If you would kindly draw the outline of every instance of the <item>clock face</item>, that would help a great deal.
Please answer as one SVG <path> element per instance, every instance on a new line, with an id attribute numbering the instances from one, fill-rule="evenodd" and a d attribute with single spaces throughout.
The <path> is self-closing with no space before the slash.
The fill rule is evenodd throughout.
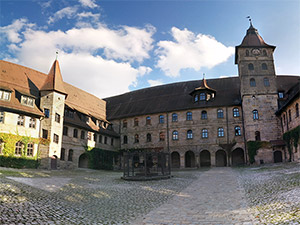
<path id="1" fill-rule="evenodd" d="M 259 49 L 255 48 L 253 49 L 251 50 L 253 51 L 251 51 L 253 55 L 257 56 L 261 54 L 261 51 Z"/>

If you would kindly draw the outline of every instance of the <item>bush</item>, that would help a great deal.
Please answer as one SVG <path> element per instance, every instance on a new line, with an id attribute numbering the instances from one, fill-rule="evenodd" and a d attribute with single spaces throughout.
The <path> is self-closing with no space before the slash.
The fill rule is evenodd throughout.
<path id="1" fill-rule="evenodd" d="M 0 166 L 4 167 L 19 168 L 19 169 L 26 168 L 36 168 L 39 166 L 39 162 L 37 160 L 33 159 L 24 158 L 20 157 L 1 156 L 0 157 Z"/>

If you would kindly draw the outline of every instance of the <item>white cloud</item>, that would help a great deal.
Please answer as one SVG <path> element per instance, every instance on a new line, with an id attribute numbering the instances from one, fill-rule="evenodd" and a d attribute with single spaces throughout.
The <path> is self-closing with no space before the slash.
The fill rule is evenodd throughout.
<path id="1" fill-rule="evenodd" d="M 80 4 L 85 7 L 93 8 L 98 7 L 97 3 L 96 5 L 94 1 L 95 0 L 79 0 Z"/>
<path id="2" fill-rule="evenodd" d="M 98 13 L 94 14 L 90 12 L 80 12 L 82 13 L 78 13 L 77 16 L 80 18 L 93 18 L 94 20 L 98 20 L 100 18 L 100 14 Z"/>
<path id="3" fill-rule="evenodd" d="M 164 71 L 166 75 L 171 77 L 175 77 L 179 76 L 181 69 L 191 68 L 198 71 L 203 67 L 211 68 L 221 63 L 226 61 L 234 52 L 234 48 L 225 46 L 221 43 L 217 41 L 214 37 L 206 35 L 200 34 L 197 35 L 187 29 L 181 30 L 175 27 L 170 30 L 175 41 L 161 41 L 157 44 L 159 48 L 156 52 L 159 58 L 156 67 Z"/>
<path id="4" fill-rule="evenodd" d="M 49 24 L 56 22 L 56 21 L 61 19 L 65 17 L 70 18 L 75 15 L 78 9 L 76 6 L 72 6 L 74 7 L 66 7 L 56 12 L 53 16 L 49 17 L 48 21 L 48 25 Z"/>
<path id="5" fill-rule="evenodd" d="M 156 80 L 148 80 L 148 82 L 150 86 L 151 87 L 161 85 L 163 84 L 163 81 L 160 79 Z"/>

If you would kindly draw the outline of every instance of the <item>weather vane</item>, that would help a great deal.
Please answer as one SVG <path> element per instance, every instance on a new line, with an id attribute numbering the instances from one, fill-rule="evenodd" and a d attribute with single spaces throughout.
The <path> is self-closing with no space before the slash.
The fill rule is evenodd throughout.
<path id="1" fill-rule="evenodd" d="M 205 73 L 203 73 L 203 79 L 205 79 Z"/>
<path id="2" fill-rule="evenodd" d="M 250 16 L 245 17 L 248 18 L 250 23 L 251 26 L 252 24 L 252 20 Z"/>
<path id="3" fill-rule="evenodd" d="M 56 61 L 58 57 L 58 49 L 56 52 Z"/>

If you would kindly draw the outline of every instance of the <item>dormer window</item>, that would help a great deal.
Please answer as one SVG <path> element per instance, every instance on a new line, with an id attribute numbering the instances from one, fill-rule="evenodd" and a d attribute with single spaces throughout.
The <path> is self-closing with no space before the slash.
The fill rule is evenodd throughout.
<path id="1" fill-rule="evenodd" d="M 206 98 L 205 93 L 200 93 L 200 101 L 204 101 L 206 99 L 205 96 Z"/>
<path id="2" fill-rule="evenodd" d="M 283 91 L 279 91 L 278 94 L 279 99 L 283 99 L 284 97 L 284 92 Z"/>
<path id="3" fill-rule="evenodd" d="M 194 101 L 197 102 L 198 102 L 198 95 L 195 95 L 194 97 Z"/>
<path id="4" fill-rule="evenodd" d="M 10 93 L 11 95 L 10 91 L 4 90 L 0 90 L 0 100 L 2 100 L 9 101 L 10 99 Z"/>
<path id="5" fill-rule="evenodd" d="M 29 106 L 32 106 L 33 108 L 34 103 L 34 99 L 31 97 L 27 97 L 29 96 L 22 95 L 21 98 L 21 104 Z"/>

